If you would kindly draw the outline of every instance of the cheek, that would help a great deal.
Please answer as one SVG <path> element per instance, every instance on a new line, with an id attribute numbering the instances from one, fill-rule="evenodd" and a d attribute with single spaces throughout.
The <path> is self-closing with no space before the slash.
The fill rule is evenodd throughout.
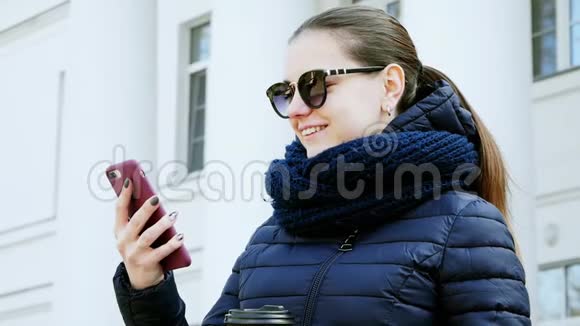
<path id="1" fill-rule="evenodd" d="M 330 93 L 325 106 L 325 117 L 334 125 L 333 134 L 338 138 L 342 140 L 348 140 L 360 137 L 371 127 L 380 120 L 380 102 L 376 93 L 363 89 L 359 89 L 360 92 L 345 92 L 341 89 L 337 89 Z"/>
<path id="2" fill-rule="evenodd" d="M 288 119 L 288 122 L 291 129 L 296 130 L 297 128 L 297 126 L 298 122 L 293 119 Z"/>

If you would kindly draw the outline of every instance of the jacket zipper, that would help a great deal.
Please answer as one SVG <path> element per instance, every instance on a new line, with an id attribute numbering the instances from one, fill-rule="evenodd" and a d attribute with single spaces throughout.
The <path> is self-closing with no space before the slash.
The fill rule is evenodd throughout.
<path id="1" fill-rule="evenodd" d="M 310 326 L 312 322 L 312 319 L 314 311 L 314 306 L 316 302 L 322 282 L 328 270 L 334 261 L 340 256 L 346 252 L 353 250 L 353 243 L 358 233 L 358 229 L 349 234 L 346 239 L 341 242 L 337 252 L 328 258 L 321 266 L 315 275 L 308 295 L 306 303 L 304 316 L 302 326 Z"/>

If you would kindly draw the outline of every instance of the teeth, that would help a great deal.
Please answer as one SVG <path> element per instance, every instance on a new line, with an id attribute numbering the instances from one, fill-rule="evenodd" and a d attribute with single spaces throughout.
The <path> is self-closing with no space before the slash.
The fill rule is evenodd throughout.
<path id="1" fill-rule="evenodd" d="M 318 126 L 309 128 L 303 130 L 302 133 L 303 136 L 307 136 L 314 133 L 319 131 L 325 129 L 326 126 Z"/>

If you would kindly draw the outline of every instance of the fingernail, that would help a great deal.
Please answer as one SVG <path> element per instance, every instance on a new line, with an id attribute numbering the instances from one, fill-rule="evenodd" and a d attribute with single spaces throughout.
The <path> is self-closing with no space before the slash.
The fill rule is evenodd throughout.
<path id="1" fill-rule="evenodd" d="M 129 184 L 129 180 L 127 177 L 124 182 L 124 188 L 128 188 Z"/>
<path id="2" fill-rule="evenodd" d="M 181 233 L 177 235 L 177 240 L 181 241 L 183 239 L 184 235 Z"/>
<path id="3" fill-rule="evenodd" d="M 170 221 L 174 221 L 177 217 L 178 213 L 177 211 L 173 211 L 173 212 L 169 214 L 169 217 Z"/>
<path id="4" fill-rule="evenodd" d="M 159 202 L 159 200 L 157 196 L 153 197 L 150 201 L 150 204 L 153 206 L 157 205 Z"/>

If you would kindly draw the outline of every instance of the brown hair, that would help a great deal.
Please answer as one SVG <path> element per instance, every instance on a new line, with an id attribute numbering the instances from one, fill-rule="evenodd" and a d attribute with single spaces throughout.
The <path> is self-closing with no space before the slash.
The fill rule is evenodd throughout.
<path id="1" fill-rule="evenodd" d="M 397 106 L 397 112 L 402 113 L 419 99 L 419 91 L 424 85 L 428 85 L 437 80 L 446 80 L 460 99 L 461 106 L 470 112 L 475 123 L 480 143 L 479 150 L 481 172 L 475 183 L 475 189 L 480 196 L 496 206 L 502 213 L 511 230 L 507 200 L 509 190 L 507 181 L 508 175 L 501 153 L 493 137 L 480 118 L 451 79 L 439 70 L 422 64 L 418 57 L 416 49 L 406 29 L 401 25 L 397 19 L 389 15 L 382 10 L 365 6 L 345 6 L 330 9 L 308 19 L 294 32 L 289 41 L 290 42 L 307 30 L 315 31 L 319 30 L 331 33 L 340 43 L 345 52 L 354 60 L 363 65 L 374 66 L 386 66 L 391 63 L 398 63 L 405 71 L 405 90 Z"/>

